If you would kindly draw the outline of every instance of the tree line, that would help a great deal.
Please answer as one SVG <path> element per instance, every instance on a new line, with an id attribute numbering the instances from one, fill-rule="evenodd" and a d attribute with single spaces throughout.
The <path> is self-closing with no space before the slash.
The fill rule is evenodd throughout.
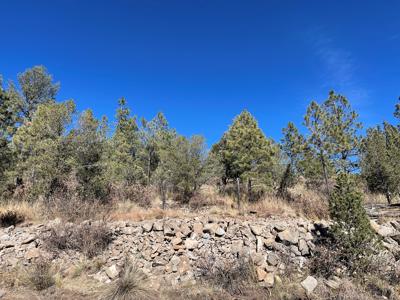
<path id="1" fill-rule="evenodd" d="M 208 151 L 203 136 L 185 137 L 169 126 L 166 116 L 159 112 L 152 120 L 139 119 L 131 112 L 124 98 L 119 99 L 112 131 L 106 116 L 98 120 L 90 109 L 78 113 L 72 100 L 61 102 L 56 100 L 60 84 L 55 82 L 44 66 L 36 66 L 18 75 L 17 83 L 0 81 L 0 193 L 2 199 L 22 198 L 30 201 L 49 199 L 56 194 L 72 193 L 84 201 L 107 201 L 114 189 L 127 189 L 132 186 L 149 186 L 157 188 L 164 205 L 168 197 L 187 204 L 205 183 L 217 185 L 222 193 L 232 190 L 242 199 L 255 201 L 266 193 L 275 193 L 284 198 L 289 198 L 288 189 L 301 181 L 312 187 L 323 187 L 323 193 L 330 195 L 333 181 L 341 173 L 349 174 L 354 177 L 371 192 L 384 194 L 390 203 L 400 193 L 400 169 L 397 162 L 400 157 L 400 125 L 387 122 L 366 130 L 365 137 L 361 133 L 362 125 L 357 114 L 346 97 L 331 91 L 323 103 L 311 102 L 306 111 L 301 131 L 291 121 L 283 131 L 283 138 L 277 142 L 265 136 L 254 117 L 246 110 L 235 117 L 231 125 L 218 142 Z M 395 106 L 394 116 L 400 120 L 400 103 Z"/>

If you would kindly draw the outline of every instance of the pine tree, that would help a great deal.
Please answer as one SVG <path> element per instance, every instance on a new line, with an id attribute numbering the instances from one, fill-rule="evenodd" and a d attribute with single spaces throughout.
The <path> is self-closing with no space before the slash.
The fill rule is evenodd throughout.
<path id="1" fill-rule="evenodd" d="M 274 146 L 272 141 L 266 138 L 264 134 L 259 127 L 255 118 L 246 110 L 235 118 L 229 129 L 223 136 L 219 143 L 213 146 L 213 152 L 219 156 L 221 162 L 224 166 L 226 179 L 246 181 L 248 189 L 248 196 L 252 200 L 252 190 L 253 182 L 256 181 L 260 186 L 269 187 L 273 187 L 273 175 L 278 149 Z"/>
<path id="2" fill-rule="evenodd" d="M 374 193 L 383 193 L 386 197 L 389 204 L 391 203 L 393 197 L 400 194 L 400 170 L 398 167 L 398 157 L 400 157 L 400 131 L 397 127 L 384 122 L 383 129 L 379 127 L 369 129 L 367 132 L 367 136 L 363 140 L 361 156 L 361 173 L 367 184 L 370 191 Z"/>
<path id="3" fill-rule="evenodd" d="M 331 228 L 337 248 L 339 257 L 338 260 L 345 263 L 351 272 L 361 265 L 373 252 L 377 241 L 374 233 L 370 225 L 369 219 L 363 206 L 363 197 L 361 193 L 356 190 L 356 185 L 350 175 L 342 173 L 338 176 L 335 188 L 330 197 L 329 206 L 330 216 L 334 223 Z"/>
<path id="4" fill-rule="evenodd" d="M 21 95 L 23 106 L 23 113 L 24 117 L 30 119 L 39 104 L 54 101 L 57 93 L 59 89 L 60 85 L 59 83 L 53 83 L 53 79 L 44 66 L 34 66 L 33 68 L 29 69 L 18 75 L 18 79 L 19 85 L 21 89 Z"/>
<path id="5" fill-rule="evenodd" d="M 71 132 L 69 139 L 72 140 L 72 144 L 74 156 L 73 165 L 76 171 L 76 176 L 80 185 L 80 193 L 83 199 L 92 200 L 103 200 L 107 195 L 107 190 L 105 174 L 105 154 L 107 122 L 105 118 L 100 121 L 95 118 L 91 110 L 86 110 L 81 115 L 78 122 L 78 128 Z"/>
<path id="6" fill-rule="evenodd" d="M 303 158 L 306 146 L 306 142 L 303 136 L 299 132 L 296 126 L 291 122 L 289 122 L 286 128 L 283 129 L 284 136 L 281 141 L 281 148 L 284 153 L 287 157 L 288 162 L 284 173 L 281 180 L 279 188 L 278 193 L 281 197 L 287 197 L 287 188 L 293 184 L 297 175 L 299 170 L 298 165 Z"/>
<path id="7" fill-rule="evenodd" d="M 320 105 L 313 101 L 308 108 L 304 122 L 310 133 L 308 140 L 310 151 L 316 155 L 320 162 L 327 191 L 329 195 L 329 184 L 328 182 L 330 177 L 329 170 L 331 165 L 335 168 L 336 172 L 352 172 L 357 165 L 354 160 L 358 153 L 360 141 L 358 131 L 361 127 L 361 123 L 357 122 L 358 115 L 351 107 L 346 98 L 331 91 L 327 100 Z"/>
<path id="8" fill-rule="evenodd" d="M 4 188 L 5 176 L 5 172 L 11 168 L 13 162 L 14 154 L 11 148 L 11 141 L 13 136 L 17 129 L 17 125 L 19 112 L 19 106 L 9 94 L 3 87 L 2 81 L 0 75 L 0 186 Z"/>
<path id="9" fill-rule="evenodd" d="M 36 199 L 40 196 L 47 196 L 51 191 L 51 186 L 60 178 L 64 176 L 68 169 L 67 162 L 64 151 L 64 142 L 66 130 L 72 119 L 72 115 L 75 110 L 75 105 L 71 100 L 63 103 L 55 103 L 53 102 L 39 105 L 36 111 L 33 115 L 31 121 L 26 120 L 23 125 L 19 127 L 13 138 L 13 144 L 14 150 L 17 155 L 17 164 L 13 176 L 21 179 L 31 199 Z"/>
<path id="10" fill-rule="evenodd" d="M 124 97 L 119 100 L 119 107 L 116 115 L 117 125 L 113 136 L 111 140 L 111 144 L 108 161 L 111 180 L 114 182 L 126 184 L 130 184 L 143 181 L 145 177 L 145 173 L 140 163 L 140 154 L 142 150 L 140 141 L 139 130 L 136 122 L 136 118 L 131 116 Z"/>
<path id="11" fill-rule="evenodd" d="M 142 168 L 146 171 L 147 183 L 150 184 L 152 180 L 152 176 L 158 166 L 160 158 L 160 149 L 169 143 L 171 139 L 175 134 L 169 127 L 168 122 L 164 115 L 162 113 L 158 113 L 152 120 L 146 121 L 143 117 L 142 122 L 142 127 L 140 133 L 142 148 L 141 158 L 142 162 Z"/>
<path id="12" fill-rule="evenodd" d="M 167 146 L 160 148 L 160 162 L 156 172 L 156 178 L 161 184 L 170 186 L 177 196 L 182 202 L 187 203 L 194 194 L 206 180 L 205 174 L 206 162 L 206 148 L 203 136 L 193 136 L 189 139 L 182 136 L 175 136 Z"/>

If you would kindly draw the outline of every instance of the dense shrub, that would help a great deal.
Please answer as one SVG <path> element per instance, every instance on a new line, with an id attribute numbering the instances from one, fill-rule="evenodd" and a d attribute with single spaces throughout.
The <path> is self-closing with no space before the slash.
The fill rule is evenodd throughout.
<path id="1" fill-rule="evenodd" d="M 25 217 L 21 214 L 19 212 L 8 210 L 7 210 L 0 213 L 0 227 L 6 227 L 14 225 L 14 226 L 18 224 L 23 222 L 25 219 Z"/>

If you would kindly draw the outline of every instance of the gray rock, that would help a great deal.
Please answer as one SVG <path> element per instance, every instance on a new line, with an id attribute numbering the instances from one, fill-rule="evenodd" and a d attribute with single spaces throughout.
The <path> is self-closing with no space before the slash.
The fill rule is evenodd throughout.
<path id="1" fill-rule="evenodd" d="M 113 265 L 107 268 L 106 268 L 105 272 L 106 274 L 111 280 L 116 278 L 119 274 L 119 272 L 116 265 L 114 263 Z"/>
<path id="2" fill-rule="evenodd" d="M 299 239 L 299 232 L 292 229 L 286 229 L 283 231 L 278 233 L 278 239 L 287 244 L 297 244 Z"/>
<path id="3" fill-rule="evenodd" d="M 270 266 L 274 266 L 278 265 L 278 264 L 280 260 L 279 256 L 276 253 L 272 252 L 268 254 L 267 259 L 268 264 L 272 265 Z"/>
<path id="4" fill-rule="evenodd" d="M 316 280 L 313 276 L 308 276 L 306 279 L 301 282 L 301 286 L 305 289 L 308 294 L 311 294 L 317 286 L 318 284 L 317 278 Z"/>
<path id="5" fill-rule="evenodd" d="M 197 249 L 199 242 L 196 240 L 191 239 L 187 239 L 185 242 L 185 246 L 187 250 L 192 250 Z"/>

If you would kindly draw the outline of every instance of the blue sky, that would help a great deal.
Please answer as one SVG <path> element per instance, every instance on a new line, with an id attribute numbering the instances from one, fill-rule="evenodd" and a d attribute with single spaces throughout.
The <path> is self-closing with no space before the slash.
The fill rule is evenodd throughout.
<path id="1" fill-rule="evenodd" d="M 329 90 L 333 89 L 348 96 L 366 126 L 371 126 L 385 119 L 391 121 L 395 103 L 400 93 L 400 1 L 234 1 L 172 1 L 121 1 L 78 1 L 74 0 L 42 1 L 0 0 L 1 16 L 0 74 L 6 79 L 15 79 L 17 73 L 37 64 L 45 65 L 61 85 L 58 100 L 74 98 L 80 111 L 91 107 L 98 116 L 105 114 L 112 119 L 117 105 L 117 99 L 122 96 L 126 97 L 130 107 L 136 115 L 150 118 L 160 111 L 164 112 L 171 125 L 184 135 L 203 134 L 209 145 L 217 141 L 236 115 L 243 109 L 248 109 L 258 120 L 265 134 L 279 141 L 282 128 L 291 120 L 300 126 L 308 103 L 312 100 L 324 100 Z"/>

